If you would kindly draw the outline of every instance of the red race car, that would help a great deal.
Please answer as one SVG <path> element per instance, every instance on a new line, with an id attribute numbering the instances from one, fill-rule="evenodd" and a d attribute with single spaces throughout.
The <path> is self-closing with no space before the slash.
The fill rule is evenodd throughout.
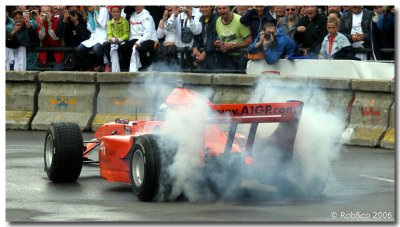
<path id="1" fill-rule="evenodd" d="M 76 123 L 66 122 L 57 122 L 50 125 L 46 135 L 44 151 L 45 170 L 50 180 L 54 182 L 73 182 L 79 178 L 83 163 L 98 163 L 101 177 L 111 182 L 119 182 L 132 185 L 133 190 L 139 199 L 143 201 L 167 200 L 172 190 L 172 186 L 175 179 L 168 170 L 173 162 L 179 162 L 175 157 L 178 150 L 182 150 L 181 143 L 166 127 L 167 122 L 166 115 L 174 111 L 187 110 L 193 108 L 201 101 L 204 105 L 202 119 L 203 128 L 194 139 L 199 139 L 203 141 L 198 149 L 201 155 L 197 160 L 201 160 L 201 165 L 188 161 L 184 164 L 188 168 L 194 165 L 201 166 L 197 170 L 206 173 L 201 175 L 203 179 L 195 179 L 202 183 L 200 187 L 206 187 L 216 195 L 223 194 L 227 187 L 240 186 L 241 180 L 251 177 L 258 178 L 261 182 L 272 183 L 282 192 L 291 192 L 292 188 L 290 183 L 278 179 L 280 174 L 291 161 L 293 156 L 293 148 L 299 121 L 302 111 L 303 103 L 299 101 L 289 101 L 281 103 L 227 104 L 214 104 L 196 92 L 180 87 L 173 90 L 151 120 L 130 121 L 123 119 L 117 119 L 113 122 L 102 125 L 94 134 L 94 140 L 84 141 L 79 127 Z M 260 123 L 276 123 L 277 127 L 268 138 L 256 136 L 257 128 Z M 209 173 L 217 173 L 221 178 L 230 179 L 229 184 L 220 185 L 218 178 L 210 178 L 215 175 Z M 238 124 L 244 124 L 248 126 L 248 134 L 237 133 Z M 98 151 L 98 160 L 88 159 L 89 152 Z M 271 150 L 277 151 L 279 155 L 269 156 Z M 267 166 L 273 168 L 273 171 L 265 170 Z M 186 125 L 188 131 L 192 125 Z"/>

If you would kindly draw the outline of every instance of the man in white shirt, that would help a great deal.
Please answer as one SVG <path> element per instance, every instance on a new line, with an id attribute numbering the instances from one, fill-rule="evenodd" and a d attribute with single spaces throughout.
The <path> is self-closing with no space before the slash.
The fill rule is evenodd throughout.
<path id="1" fill-rule="evenodd" d="M 373 12 L 363 8 L 362 6 L 351 6 L 351 13 L 344 14 L 340 21 L 340 27 L 339 32 L 345 35 L 349 40 L 352 44 L 353 48 L 370 48 L 370 39 L 371 31 L 370 29 L 371 25 L 371 21 L 374 14 Z M 362 60 L 367 60 L 366 54 L 360 54 L 355 55 Z"/>
<path id="2" fill-rule="evenodd" d="M 202 14 L 196 9 L 191 6 L 179 6 L 178 8 L 174 8 L 172 14 L 169 18 L 166 24 L 165 30 L 169 32 L 174 32 L 176 37 L 175 41 L 175 45 L 179 48 L 180 47 L 186 47 L 187 49 L 193 46 L 194 36 L 200 34 L 202 30 L 202 26 L 200 22 L 200 18 Z M 178 54 L 178 58 L 182 59 L 182 55 L 186 63 L 180 67 L 184 68 L 192 62 L 191 53 L 189 50 L 185 50 L 183 55 Z M 183 38 L 182 33 L 186 34 L 187 39 Z"/>
<path id="3" fill-rule="evenodd" d="M 129 40 L 120 46 L 121 56 L 121 65 L 123 69 L 128 68 L 129 66 L 129 71 L 134 72 L 138 71 L 141 68 L 145 68 L 150 65 L 152 61 L 155 54 L 155 46 L 158 41 L 156 33 L 154 21 L 152 17 L 148 11 L 142 6 L 135 6 L 135 11 L 131 17 L 129 22 L 130 26 L 130 33 Z"/>

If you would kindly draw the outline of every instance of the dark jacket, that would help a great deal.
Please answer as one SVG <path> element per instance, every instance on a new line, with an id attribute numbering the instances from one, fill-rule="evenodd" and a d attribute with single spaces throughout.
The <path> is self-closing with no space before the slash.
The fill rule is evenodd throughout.
<path id="1" fill-rule="evenodd" d="M 363 14 L 361 23 L 362 31 L 364 34 L 364 40 L 365 42 L 363 46 L 366 47 L 370 47 L 371 23 L 372 18 L 374 14 L 373 12 L 366 9 L 363 9 Z M 339 32 L 343 34 L 348 38 L 351 43 L 353 43 L 353 41 L 351 37 L 352 23 L 352 18 L 353 14 L 352 13 L 348 13 L 344 15 L 343 15 L 340 20 L 340 25 Z"/>
<path id="2" fill-rule="evenodd" d="M 17 48 L 21 46 L 26 46 L 24 47 L 30 46 L 30 31 L 28 30 L 34 30 L 32 29 L 28 29 L 24 24 L 23 27 L 13 36 L 11 36 L 11 32 L 7 32 L 6 35 L 6 47 L 11 48 Z"/>
<path id="3" fill-rule="evenodd" d="M 380 48 L 395 48 L 395 25 L 394 14 L 390 12 L 386 13 L 381 13 L 378 17 L 378 15 L 374 16 L 372 20 L 371 42 L 371 46 L 374 52 L 373 53 L 377 60 L 395 60 L 394 53 L 382 53 Z"/>
<path id="4" fill-rule="evenodd" d="M 63 15 L 61 15 L 58 24 L 56 33 L 57 37 L 62 38 L 64 38 L 64 46 L 69 47 L 77 47 L 81 42 L 86 40 L 90 38 L 90 31 L 87 30 L 87 28 L 86 24 L 83 20 L 82 16 L 78 13 L 78 19 L 79 23 L 76 27 L 70 20 L 66 23 L 63 22 Z"/>
<path id="5" fill-rule="evenodd" d="M 210 17 L 207 24 L 205 21 L 206 18 L 203 16 L 200 17 L 200 21 L 202 25 L 202 31 L 199 35 L 195 35 L 194 38 L 193 47 L 197 47 L 200 50 L 205 50 L 206 52 L 213 51 L 215 48 L 213 44 L 217 37 L 217 33 L 215 27 L 216 22 L 218 18 L 218 16 L 216 13 L 212 13 Z"/>
<path id="6" fill-rule="evenodd" d="M 316 15 L 310 20 L 308 16 L 300 18 L 299 22 L 298 27 L 302 26 L 306 27 L 306 32 L 300 32 L 296 31 L 294 34 L 294 38 L 298 45 L 303 48 L 309 48 L 310 52 L 311 52 L 317 55 L 319 53 L 324 37 L 328 34 L 326 27 L 327 21 L 327 17 L 322 14 L 316 13 Z"/>
<path id="7" fill-rule="evenodd" d="M 265 23 L 270 22 L 276 24 L 276 20 L 274 19 L 270 13 L 270 9 L 268 6 L 264 7 L 264 15 L 260 18 L 257 13 L 255 9 L 249 10 L 240 18 L 240 22 L 245 25 L 250 27 L 252 35 L 252 39 L 255 40 L 255 39 L 259 34 L 262 30 Z"/>

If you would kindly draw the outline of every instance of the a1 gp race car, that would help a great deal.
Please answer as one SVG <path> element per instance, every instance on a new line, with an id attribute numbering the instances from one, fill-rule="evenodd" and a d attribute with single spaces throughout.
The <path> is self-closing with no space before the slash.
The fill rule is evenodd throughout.
<path id="1" fill-rule="evenodd" d="M 240 187 L 240 183 L 243 179 L 256 178 L 261 182 L 272 184 L 282 193 L 292 193 L 295 187 L 293 182 L 282 180 L 283 169 L 291 165 L 293 154 L 293 148 L 299 121 L 302 111 L 303 103 L 299 101 L 290 101 L 279 103 L 229 104 L 214 104 L 194 91 L 183 88 L 175 88 L 169 95 L 151 120 L 144 120 L 132 121 L 121 119 L 103 125 L 95 132 L 93 140 L 84 141 L 79 127 L 76 123 L 66 122 L 60 122 L 52 123 L 46 135 L 44 151 L 45 170 L 50 180 L 56 182 L 73 182 L 79 178 L 83 164 L 96 162 L 99 166 L 101 177 L 111 182 L 118 182 L 130 184 L 138 198 L 143 201 L 154 201 L 162 198 L 166 200 L 171 189 L 174 179 L 168 171 L 168 167 L 175 161 L 180 161 L 174 159 L 181 142 L 176 140 L 171 133 L 165 131 L 165 116 L 168 111 L 191 108 L 201 99 L 207 107 L 203 130 L 199 136 L 204 142 L 201 147 L 202 163 L 200 171 L 204 172 L 203 177 L 208 179 L 200 179 L 199 187 L 206 187 L 216 195 L 223 194 L 226 187 L 236 186 Z M 278 125 L 272 134 L 266 138 L 261 135 L 256 137 L 257 128 L 260 123 L 277 123 Z M 219 185 L 217 179 L 208 178 L 215 172 L 219 173 L 221 177 L 230 179 L 229 184 Z M 249 129 L 247 135 L 236 132 L 239 124 L 245 124 Z M 98 151 L 98 161 L 89 159 L 88 154 L 93 151 Z M 183 163 L 189 167 L 194 163 Z M 272 150 L 279 155 L 271 155 Z M 186 130 L 190 130 L 189 124 Z"/>

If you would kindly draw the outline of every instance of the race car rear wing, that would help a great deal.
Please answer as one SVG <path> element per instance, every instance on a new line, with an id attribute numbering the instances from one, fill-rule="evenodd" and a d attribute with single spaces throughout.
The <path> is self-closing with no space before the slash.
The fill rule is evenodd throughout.
<path id="1" fill-rule="evenodd" d="M 284 103 L 268 103 L 246 104 L 213 104 L 212 108 L 218 116 L 209 119 L 210 123 L 218 124 L 231 123 L 230 127 L 224 153 L 226 155 L 230 153 L 231 151 L 238 124 L 248 123 L 251 124 L 245 148 L 246 152 L 251 153 L 257 129 L 259 123 L 280 123 L 278 127 L 270 137 L 262 143 L 269 146 L 278 146 L 281 150 L 285 150 L 288 155 L 292 155 L 294 143 L 297 131 L 298 125 L 301 115 L 303 106 L 303 102 L 299 101 L 289 101 Z"/>

